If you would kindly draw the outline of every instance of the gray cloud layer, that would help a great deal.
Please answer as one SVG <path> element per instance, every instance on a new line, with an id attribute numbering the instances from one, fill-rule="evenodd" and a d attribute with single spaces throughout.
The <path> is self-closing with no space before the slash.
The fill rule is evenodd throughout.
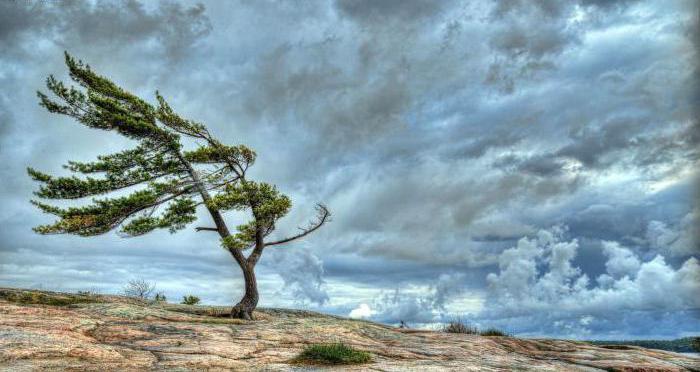
<path id="1" fill-rule="evenodd" d="M 520 239 L 562 224 L 577 241 L 573 256 L 554 262 L 539 256 L 530 259 L 551 269 L 534 273 L 532 294 L 539 294 L 547 274 L 568 266 L 567 280 L 588 276 L 591 288 L 569 289 L 571 298 L 594 301 L 607 288 L 593 279 L 627 270 L 631 286 L 651 268 L 671 279 L 698 269 L 691 261 L 699 255 L 697 222 L 698 104 L 698 7 L 694 1 L 455 1 L 433 2 L 417 0 L 280 3 L 257 1 L 187 3 L 93 2 L 0 2 L 0 153 L 2 157 L 0 193 L 0 285 L 40 285 L 74 289 L 96 286 L 106 291 L 116 290 L 133 275 L 155 280 L 173 297 L 192 292 L 211 302 L 227 303 L 240 292 L 238 272 L 212 236 L 186 232 L 123 240 L 111 235 L 93 239 L 33 236 L 28 228 L 47 219 L 27 205 L 33 186 L 23 172 L 27 165 L 59 173 L 61 164 L 119 150 L 128 143 L 117 137 L 99 135 L 41 111 L 33 94 L 49 73 L 65 79 L 61 52 L 66 49 L 128 89 L 150 100 L 158 88 L 181 113 L 210 126 L 225 142 L 247 142 L 260 153 L 254 176 L 276 184 L 293 198 L 295 210 L 280 227 L 288 231 L 305 222 L 316 199 L 327 202 L 335 214 L 333 223 L 303 243 L 262 259 L 262 300 L 269 305 L 305 306 L 345 314 L 365 302 L 377 320 L 427 323 L 465 312 L 460 303 L 484 303 L 480 320 L 504 324 L 524 333 L 575 334 L 615 332 L 619 319 L 602 317 L 594 307 L 544 316 L 535 307 L 510 319 L 508 295 L 494 295 L 494 287 L 506 292 L 508 271 L 504 256 Z M 656 321 L 668 337 L 698 328 L 698 315 L 685 305 L 666 308 L 638 300 L 626 313 L 625 324 L 636 324 L 662 311 L 680 322 Z M 526 325 L 528 316 L 534 325 L 555 321 L 575 328 L 516 329 L 514 318 Z M 629 293 L 621 290 L 609 294 L 620 301 Z M 540 303 L 561 305 L 562 298 L 550 298 Z M 625 285 L 613 275 L 611 285 Z"/>

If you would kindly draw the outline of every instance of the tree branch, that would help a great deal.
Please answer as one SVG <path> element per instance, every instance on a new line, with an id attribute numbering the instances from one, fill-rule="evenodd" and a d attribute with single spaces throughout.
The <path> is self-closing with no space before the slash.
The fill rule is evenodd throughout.
<path id="1" fill-rule="evenodd" d="M 311 233 L 321 227 L 325 223 L 330 221 L 331 214 L 325 205 L 321 204 L 317 204 L 316 209 L 318 214 L 317 216 L 317 220 L 312 223 L 308 226 L 304 228 L 299 228 L 303 231 L 296 235 L 280 240 L 272 242 L 266 243 L 265 242 L 265 246 L 279 245 L 287 243 L 303 237 Z"/>
<path id="2" fill-rule="evenodd" d="M 196 227 L 195 229 L 197 232 L 202 231 L 211 231 L 218 232 L 218 230 L 217 228 L 209 227 Z"/>

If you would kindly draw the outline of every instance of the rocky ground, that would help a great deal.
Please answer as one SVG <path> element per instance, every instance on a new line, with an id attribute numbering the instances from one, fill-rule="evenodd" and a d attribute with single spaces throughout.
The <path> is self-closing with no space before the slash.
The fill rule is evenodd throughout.
<path id="1" fill-rule="evenodd" d="M 331 367 L 338 370 L 419 371 L 445 370 L 468 371 L 536 370 L 544 371 L 700 371 L 700 360 L 674 353 L 633 347 L 618 346 L 606 348 L 573 341 L 523 339 L 507 337 L 492 337 L 399 329 L 369 322 L 347 319 L 304 311 L 263 309 L 256 313 L 257 321 L 241 321 L 218 316 L 221 309 L 210 307 L 146 303 L 117 296 L 74 295 L 0 288 L 0 370 L 20 371 L 51 370 L 101 371 L 110 370 L 161 370 L 176 371 L 199 370 L 262 370 L 267 371 L 320 370 L 325 367 L 298 365 L 290 362 L 305 346 L 314 343 L 342 342 L 372 353 L 372 362 L 361 366 Z"/>

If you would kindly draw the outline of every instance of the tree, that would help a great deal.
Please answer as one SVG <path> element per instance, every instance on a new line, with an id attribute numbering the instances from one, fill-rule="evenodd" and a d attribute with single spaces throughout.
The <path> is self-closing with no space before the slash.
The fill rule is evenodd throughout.
<path id="1" fill-rule="evenodd" d="M 131 297 L 137 298 L 142 300 L 146 300 L 150 298 L 153 293 L 155 289 L 155 284 L 149 282 L 143 279 L 132 279 L 125 285 L 123 291 L 126 296 Z"/>
<path id="2" fill-rule="evenodd" d="M 191 305 L 195 305 L 199 303 L 200 302 L 200 298 L 196 296 L 192 295 L 185 295 L 187 296 L 183 296 L 182 304 Z"/>
<path id="3" fill-rule="evenodd" d="M 66 54 L 65 59 L 71 78 L 81 87 L 69 86 L 51 76 L 47 80 L 47 87 L 56 97 L 38 92 L 40 104 L 50 112 L 69 116 L 88 127 L 118 133 L 138 143 L 134 148 L 98 157 L 94 162 L 69 162 L 64 168 L 86 176 L 57 177 L 28 168 L 29 175 L 41 184 L 35 195 L 41 198 L 72 200 L 119 192 L 111 197 L 93 198 L 90 204 L 63 208 L 33 200 L 33 204 L 43 211 L 58 216 L 56 223 L 33 228 L 39 234 L 74 234 L 80 236 L 94 236 L 118 229 L 123 236 L 140 236 L 157 229 L 167 229 L 172 233 L 182 229 L 196 220 L 196 208 L 201 205 L 209 212 L 215 226 L 197 227 L 196 231 L 217 232 L 223 247 L 231 254 L 241 270 L 245 281 L 245 294 L 232 309 L 231 316 L 251 320 L 259 298 L 254 269 L 265 248 L 285 244 L 306 236 L 329 221 L 330 213 L 323 204 L 317 204 L 317 218 L 295 235 L 275 241 L 267 241 L 279 219 L 286 215 L 291 207 L 291 200 L 273 185 L 248 179 L 245 175 L 256 159 L 256 153 L 244 145 L 227 146 L 215 138 L 203 124 L 180 117 L 157 91 L 157 105 L 153 105 L 121 88 L 108 79 L 93 72 L 90 67 Z M 230 210 L 247 211 L 253 219 L 240 225 L 232 233 L 222 215 Z M 187 148 L 185 141 L 198 144 Z"/>

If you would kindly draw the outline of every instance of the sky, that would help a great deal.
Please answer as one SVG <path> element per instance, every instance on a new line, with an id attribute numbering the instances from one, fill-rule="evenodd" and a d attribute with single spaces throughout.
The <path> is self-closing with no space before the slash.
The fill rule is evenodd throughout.
<path id="1" fill-rule="evenodd" d="M 206 124 L 224 143 L 249 145 L 259 156 L 249 176 L 276 185 L 293 200 L 293 212 L 278 224 L 278 237 L 286 236 L 314 215 L 314 203 L 325 202 L 333 213 L 333 221 L 312 235 L 289 245 L 268 248 L 257 268 L 262 306 L 301 308 L 395 324 L 402 320 L 412 327 L 434 328 L 451 319 L 462 319 L 481 327 L 497 327 L 519 336 L 588 339 L 674 338 L 700 334 L 700 222 L 698 90 L 699 2 L 692 0 L 582 0 L 570 1 L 526 0 L 438 1 L 416 0 L 139 2 L 141 1 L 2 1 L 0 7 L 0 286 L 118 293 L 131 278 L 151 280 L 172 302 L 192 293 L 208 304 L 232 304 L 243 294 L 241 271 L 213 234 L 189 229 L 171 235 L 165 231 L 125 240 L 114 233 L 88 238 L 64 235 L 38 236 L 30 228 L 52 220 L 28 203 L 37 187 L 26 174 L 26 167 L 64 176 L 68 160 L 85 161 L 135 145 L 116 134 L 88 129 L 64 117 L 49 114 L 36 103 L 48 74 L 68 80 L 62 52 L 67 51 L 126 89 L 154 103 L 157 89 L 181 115 Z M 236 226 L 240 216 L 230 215 L 228 224 Z M 202 225 L 211 218 L 199 210 Z"/>

